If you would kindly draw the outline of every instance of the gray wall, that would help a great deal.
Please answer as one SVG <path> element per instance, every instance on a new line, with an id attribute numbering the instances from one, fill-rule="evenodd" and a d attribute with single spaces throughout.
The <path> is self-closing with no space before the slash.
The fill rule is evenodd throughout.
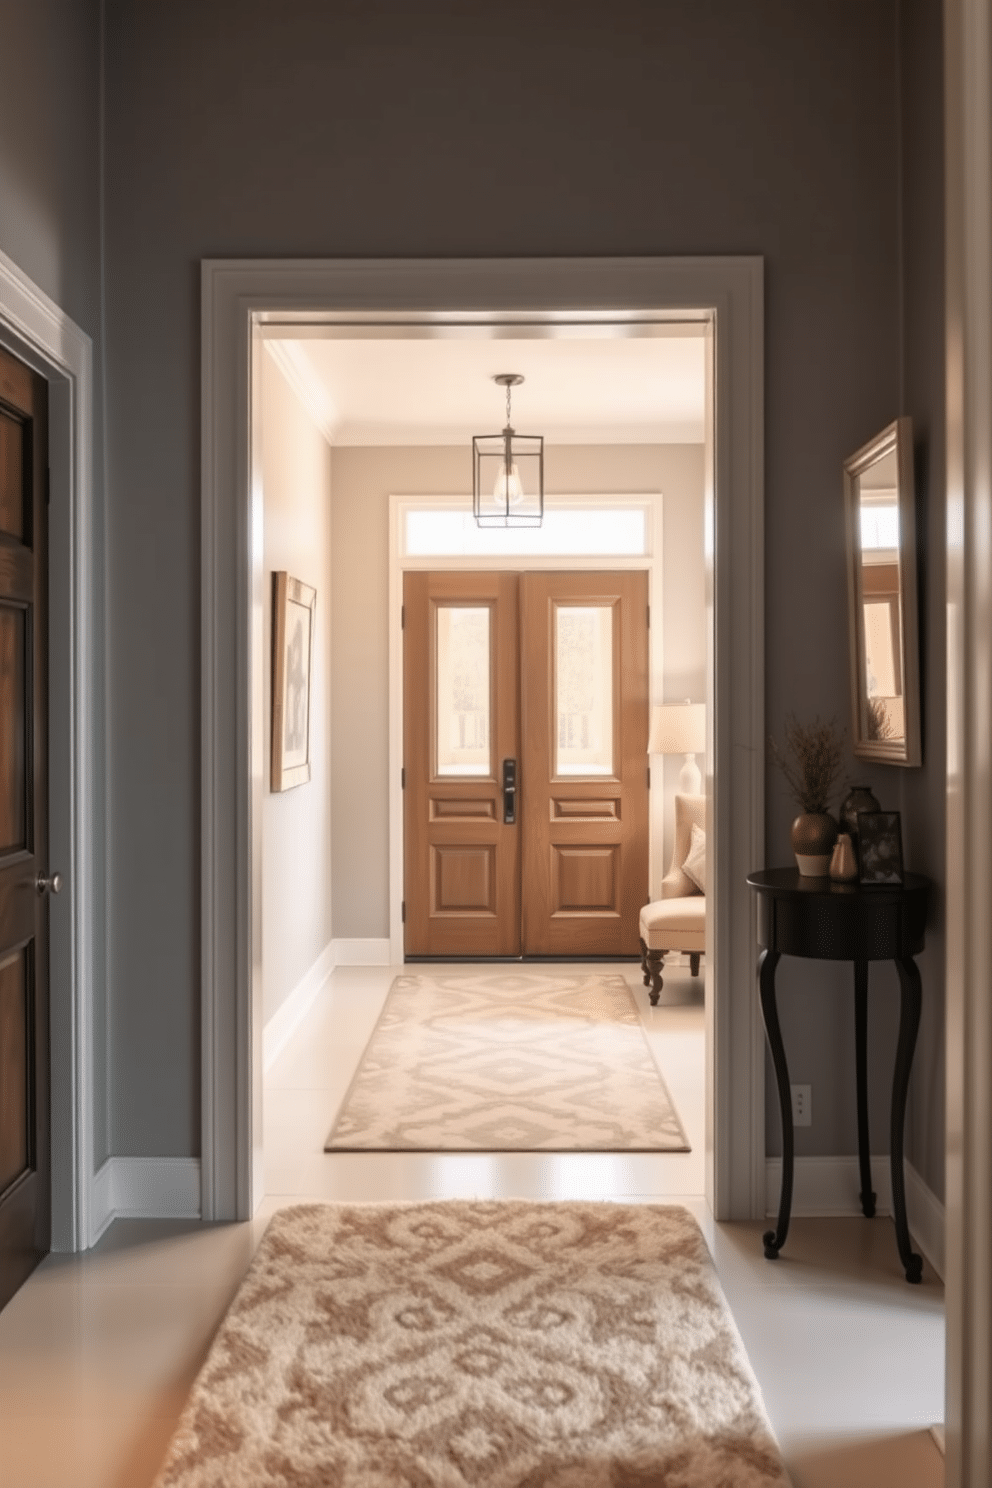
<path id="1" fill-rule="evenodd" d="M 94 573 L 96 594 L 105 593 L 103 503 L 103 408 L 101 316 L 100 153 L 101 43 L 98 0 L 0 0 L 0 248 L 92 339 L 94 359 Z M 107 974 L 100 935 L 94 938 L 95 963 L 93 1100 L 95 1161 L 98 1167 L 109 1153 L 112 1092 L 109 1077 Z M 94 741 L 99 759 L 104 752 L 103 699 L 105 694 L 103 614 L 96 616 Z M 103 795 L 96 801 L 94 856 L 98 866 L 106 860 Z M 98 873 L 94 885 L 94 903 L 98 924 L 106 919 L 105 885 Z M 63 989 L 53 986 L 54 1015 L 69 1017 L 58 1001 Z"/>
<path id="2" fill-rule="evenodd" d="M 142 1154 L 198 1151 L 198 333 L 197 262 L 202 255 L 760 253 L 766 260 L 766 663 L 768 727 L 779 730 L 786 712 L 847 715 L 847 651 L 840 493 L 841 460 L 898 412 L 900 372 L 899 11 L 895 0 L 835 1 L 619 0 L 606 12 L 591 0 L 510 1 L 493 12 L 440 0 L 413 6 L 394 0 L 273 8 L 264 0 L 242 0 L 236 11 L 217 0 L 110 0 L 108 15 L 108 250 L 111 489 L 111 723 L 114 754 L 113 887 L 115 1150 Z M 849 1079 L 849 995 L 844 974 L 826 967 L 809 996 L 783 976 L 797 1063 L 815 1086 L 811 1151 L 853 1151 L 854 1121 Z M 775 779 L 768 777 L 768 861 L 786 860 L 791 806 Z M 890 1068 L 891 1015 L 882 1007 L 872 1056 L 884 1081 Z M 509 36 L 524 40 L 513 59 L 513 107 L 499 110 Z M 939 829 L 912 844 L 914 867 L 934 867 Z M 896 805 L 902 790 L 892 772 L 859 772 Z M 913 53 L 932 89 L 940 60 Z M 912 1147 L 927 1179 L 940 1182 L 926 1149 Z M 499 188 L 508 162 L 514 189 L 510 210 Z M 930 785 L 925 790 L 934 824 L 940 809 Z"/>
<path id="3" fill-rule="evenodd" d="M 267 1023 L 329 945 L 332 937 L 331 830 L 331 502 L 331 449 L 270 355 L 260 355 L 264 537 L 263 641 L 269 655 L 272 632 L 272 572 L 282 569 L 317 591 L 311 675 L 310 740 L 310 780 L 286 791 L 274 793 L 270 790 L 272 668 L 264 667 L 261 729 L 265 740 L 262 812 L 262 942 L 263 1018 Z"/>
<path id="4" fill-rule="evenodd" d="M 333 807 L 334 936 L 339 937 L 389 937 L 388 872 L 388 528 L 390 495 L 465 495 L 471 492 L 471 455 L 465 448 L 335 448 L 333 455 Z M 687 688 L 700 701 L 705 690 L 705 627 L 703 565 L 703 451 L 699 445 L 547 446 L 546 487 L 549 494 L 664 493 L 663 554 L 666 693 L 680 700 Z M 667 791 L 670 799 L 682 760 L 678 760 Z"/>

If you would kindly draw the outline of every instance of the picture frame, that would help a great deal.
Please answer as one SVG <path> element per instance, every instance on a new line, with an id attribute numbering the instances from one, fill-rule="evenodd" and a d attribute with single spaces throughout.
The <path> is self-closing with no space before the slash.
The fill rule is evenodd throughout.
<path id="1" fill-rule="evenodd" d="M 901 834 L 901 817 L 898 811 L 858 812 L 858 852 L 861 884 L 867 886 L 901 885 L 904 879 Z"/>
<path id="2" fill-rule="evenodd" d="M 273 793 L 285 791 L 310 781 L 310 722 L 316 590 L 282 571 L 274 571 L 272 606 L 272 716 L 270 785 Z"/>

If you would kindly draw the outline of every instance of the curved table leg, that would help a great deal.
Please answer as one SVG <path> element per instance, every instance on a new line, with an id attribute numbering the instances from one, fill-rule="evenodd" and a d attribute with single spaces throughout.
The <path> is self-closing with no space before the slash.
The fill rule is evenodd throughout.
<path id="1" fill-rule="evenodd" d="M 860 1200 L 864 1217 L 874 1217 L 876 1210 L 876 1195 L 872 1188 L 867 1087 L 867 1019 L 868 963 L 862 959 L 854 962 L 855 991 L 856 1076 L 859 1162 L 861 1187 Z"/>
<path id="2" fill-rule="evenodd" d="M 912 1251 L 906 1213 L 903 1155 L 904 1123 L 911 1067 L 920 1022 L 922 994 L 920 972 L 911 956 L 896 959 L 901 991 L 901 1014 L 893 1080 L 890 1139 L 892 1198 L 898 1248 L 908 1283 L 919 1283 L 922 1278 L 922 1258 Z"/>
<path id="3" fill-rule="evenodd" d="M 780 1104 L 783 1139 L 782 1182 L 777 1227 L 763 1235 L 764 1254 L 767 1259 L 776 1259 L 787 1237 L 791 1210 L 794 1158 L 794 1140 L 791 1099 L 788 1070 L 775 999 L 775 972 L 780 956 L 778 952 L 766 949 L 759 958 L 758 966 L 760 999 L 764 1023 L 775 1070 Z"/>

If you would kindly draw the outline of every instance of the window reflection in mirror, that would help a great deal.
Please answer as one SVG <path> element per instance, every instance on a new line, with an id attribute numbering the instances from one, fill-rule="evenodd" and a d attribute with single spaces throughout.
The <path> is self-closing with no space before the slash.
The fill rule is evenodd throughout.
<path id="1" fill-rule="evenodd" d="M 844 464 L 847 513 L 852 702 L 855 756 L 902 765 L 921 763 L 916 578 L 915 519 L 911 421 L 905 418 L 897 420 Z"/>
<path id="2" fill-rule="evenodd" d="M 863 729 L 868 740 L 905 740 L 905 713 L 903 689 L 902 624 L 900 597 L 899 518 L 896 453 L 892 448 L 858 478 L 861 560 L 862 643 L 864 652 L 865 683 Z"/>

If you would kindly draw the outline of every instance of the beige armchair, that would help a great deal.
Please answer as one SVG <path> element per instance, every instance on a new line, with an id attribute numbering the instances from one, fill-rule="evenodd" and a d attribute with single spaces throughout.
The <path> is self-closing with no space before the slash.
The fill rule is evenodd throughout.
<path id="1" fill-rule="evenodd" d="M 706 796 L 675 794 L 675 841 L 670 869 L 662 881 L 662 898 L 642 907 L 639 923 L 644 986 L 650 986 L 650 1003 L 657 1006 L 663 983 L 664 956 L 673 951 L 689 953 L 692 976 L 698 976 L 700 956 L 705 949 L 705 896 L 682 869 L 690 851 L 693 824 L 705 831 Z"/>

